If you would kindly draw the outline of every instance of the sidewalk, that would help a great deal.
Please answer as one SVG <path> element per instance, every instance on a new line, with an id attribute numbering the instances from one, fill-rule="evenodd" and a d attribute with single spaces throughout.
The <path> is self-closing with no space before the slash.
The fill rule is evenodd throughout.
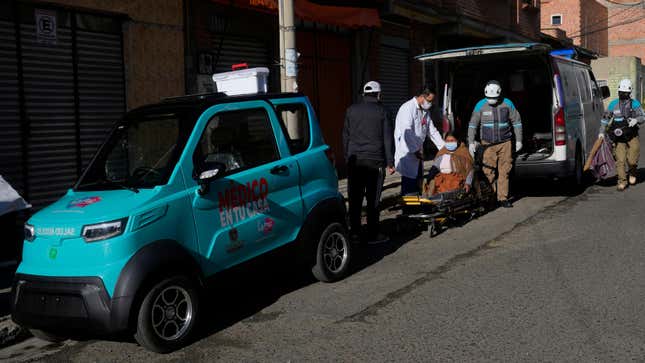
<path id="1" fill-rule="evenodd" d="M 386 174 L 381 197 L 381 209 L 386 209 L 394 205 L 397 199 L 400 195 L 400 184 L 401 176 L 397 173 L 390 175 Z M 347 179 L 340 179 L 338 184 L 339 190 L 343 195 L 346 201 L 348 200 Z M 424 173 L 428 171 L 432 165 L 432 160 L 424 162 Z M 365 200 L 364 205 L 365 207 Z"/>

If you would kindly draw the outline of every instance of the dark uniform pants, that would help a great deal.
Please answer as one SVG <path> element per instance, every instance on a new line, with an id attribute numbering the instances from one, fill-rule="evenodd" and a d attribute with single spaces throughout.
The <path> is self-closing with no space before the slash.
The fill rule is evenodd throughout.
<path id="1" fill-rule="evenodd" d="M 379 232 L 379 206 L 384 179 L 385 175 L 384 168 L 376 162 L 369 160 L 350 160 L 348 167 L 348 185 L 349 203 L 350 225 L 353 233 L 359 234 L 361 226 L 361 217 L 363 200 L 366 199 L 367 209 L 367 221 L 369 237 L 376 237 Z"/>

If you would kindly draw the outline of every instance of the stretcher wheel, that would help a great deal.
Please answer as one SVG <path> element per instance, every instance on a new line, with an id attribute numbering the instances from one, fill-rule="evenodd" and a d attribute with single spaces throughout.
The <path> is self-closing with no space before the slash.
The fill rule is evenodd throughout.
<path id="1" fill-rule="evenodd" d="M 433 238 L 437 233 L 437 227 L 435 222 L 433 220 L 428 226 L 428 234 L 429 238 Z"/>

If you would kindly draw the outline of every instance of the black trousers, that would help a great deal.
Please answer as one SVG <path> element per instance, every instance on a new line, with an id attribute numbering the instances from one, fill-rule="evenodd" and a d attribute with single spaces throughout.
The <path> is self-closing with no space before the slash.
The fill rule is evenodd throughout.
<path id="1" fill-rule="evenodd" d="M 350 226 L 353 233 L 359 233 L 361 228 L 361 216 L 363 201 L 366 198 L 367 210 L 367 224 L 369 237 L 376 237 L 379 232 L 379 206 L 385 174 L 384 169 L 380 163 L 372 160 L 362 160 L 350 159 L 348 166 L 348 183 Z"/>

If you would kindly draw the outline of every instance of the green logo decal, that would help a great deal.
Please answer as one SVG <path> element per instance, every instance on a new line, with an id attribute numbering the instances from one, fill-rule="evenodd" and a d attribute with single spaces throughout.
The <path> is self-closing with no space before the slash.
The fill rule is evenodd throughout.
<path id="1" fill-rule="evenodd" d="M 49 251 L 49 258 L 53 260 L 54 259 L 56 259 L 57 255 L 57 249 L 53 248 L 52 247 Z"/>

